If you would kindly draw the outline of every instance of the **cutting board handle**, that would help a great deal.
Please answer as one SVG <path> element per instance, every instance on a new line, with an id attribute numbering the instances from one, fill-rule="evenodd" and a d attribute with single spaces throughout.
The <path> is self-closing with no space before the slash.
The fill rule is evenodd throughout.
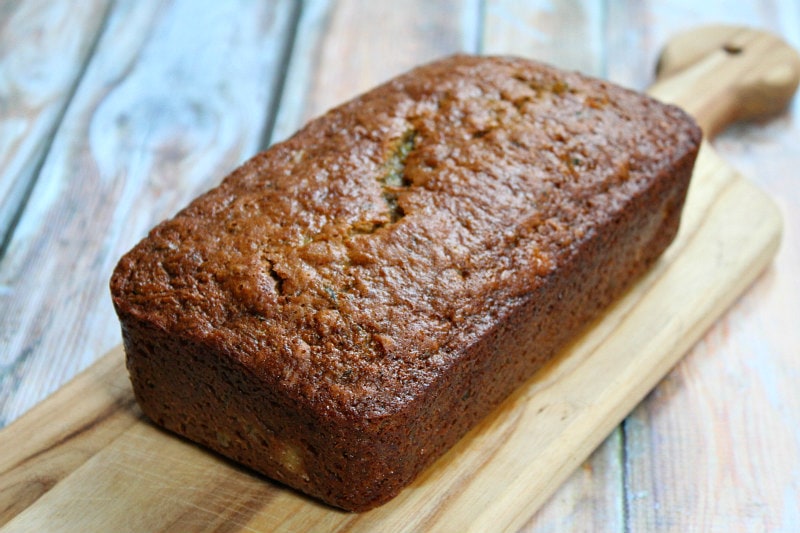
<path id="1" fill-rule="evenodd" d="M 711 138 L 733 122 L 760 118 L 776 114 L 787 107 L 800 81 L 800 55 L 781 39 L 767 32 L 743 27 L 717 25 L 698 28 L 677 35 L 668 42 L 662 51 L 657 68 L 657 81 L 647 92 L 661 100 L 679 105 L 695 117 L 707 138 Z"/>

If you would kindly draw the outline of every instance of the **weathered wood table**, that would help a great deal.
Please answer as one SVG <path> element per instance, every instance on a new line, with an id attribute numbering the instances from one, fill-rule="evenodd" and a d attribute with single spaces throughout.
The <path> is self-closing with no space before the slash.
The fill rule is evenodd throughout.
<path id="1" fill-rule="evenodd" d="M 643 90 L 651 83 L 658 50 L 676 32 L 702 24 L 722 22 L 766 28 L 800 49 L 800 8 L 794 0 L 748 0 L 724 5 L 684 0 L 595 2 L 591 1 L 411 0 L 404 2 L 298 0 L 246 1 L 5 0 L 0 5 L 0 427 L 12 422 L 120 342 L 119 328 L 108 297 L 107 281 L 116 260 L 156 223 L 172 214 L 252 154 L 289 134 L 323 110 L 419 63 L 453 52 L 510 53 L 536 58 Z M 783 242 L 774 263 L 590 458 L 525 525 L 525 531 L 800 530 L 800 296 L 800 103 L 766 123 L 739 125 L 716 138 L 717 153 L 773 197 L 784 219 Z"/>

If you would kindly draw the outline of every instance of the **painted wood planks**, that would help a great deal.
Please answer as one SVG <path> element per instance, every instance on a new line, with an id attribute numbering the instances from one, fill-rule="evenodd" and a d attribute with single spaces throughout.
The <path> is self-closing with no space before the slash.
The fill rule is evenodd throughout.
<path id="1" fill-rule="evenodd" d="M 459 52 L 477 52 L 481 14 L 478 0 L 447 0 L 435 3 L 422 1 L 386 3 L 355 0 L 312 0 L 304 4 L 285 86 L 273 141 L 285 139 L 310 119 L 374 86 L 422 63 Z"/>
<path id="2" fill-rule="evenodd" d="M 796 183 L 789 184 L 798 164 L 795 139 L 800 138 L 800 126 L 797 122 L 798 98 L 794 98 L 793 114 L 784 114 L 767 123 L 738 125 L 713 141 L 721 157 L 767 191 L 777 201 L 784 221 L 784 232 L 780 249 L 771 267 L 631 415 L 624 424 L 625 513 L 630 530 L 659 531 L 796 530 L 800 525 L 800 458 L 796 452 L 800 447 L 800 395 L 798 391 L 800 336 L 790 317 L 800 316 L 800 286 L 795 275 L 779 275 L 797 270 L 800 261 L 800 215 Z M 610 79 L 638 88 L 649 84 L 658 50 L 668 37 L 696 25 L 727 23 L 770 29 L 798 48 L 800 44 L 800 10 L 795 2 L 739 2 L 722 12 L 709 3 L 686 1 L 668 2 L 622 2 L 610 4 L 608 44 Z"/>
<path id="3" fill-rule="evenodd" d="M 100 32 L 108 7 L 108 0 L 97 0 L 82 2 L 74 6 L 65 1 L 29 0 L 22 2 L 7 2 L 0 7 L 0 141 L 0 242 L 0 257 L 2 257 L 15 220 L 24 206 L 50 142 Z M 42 50 L 59 52 L 43 54 Z"/>
<path id="4" fill-rule="evenodd" d="M 142 65 L 102 81 L 94 64 L 100 51 L 129 65 L 142 63 L 142 58 L 129 59 L 119 50 L 129 44 L 113 43 L 116 52 L 99 50 L 67 85 L 80 83 L 62 124 L 60 118 L 73 93 L 54 90 L 46 108 L 32 106 L 45 145 L 59 128 L 44 170 L 59 169 L 60 180 L 88 192 L 97 188 L 100 201 L 88 195 L 41 210 L 38 200 L 54 200 L 43 184 L 34 189 L 30 213 L 23 213 L 20 232 L 35 237 L 37 220 L 53 228 L 44 238 L 13 239 L 14 253 L 0 263 L 0 366 L 0 425 L 13 418 L 118 341 L 117 326 L 106 300 L 105 279 L 117 257 L 157 219 L 167 216 L 265 142 L 283 138 L 316 113 L 419 61 L 459 50 L 501 53 L 518 47 L 524 54 L 570 68 L 580 68 L 639 89 L 649 85 L 657 50 L 672 33 L 703 22 L 735 22 L 770 27 L 800 46 L 800 13 L 792 0 L 738 2 L 722 10 L 710 4 L 683 0 L 635 2 L 503 2 L 494 0 L 394 6 L 317 0 L 304 2 L 283 90 L 276 86 L 285 52 L 297 3 L 279 3 L 280 30 L 263 37 L 260 73 L 223 65 L 229 75 L 266 79 L 268 95 L 249 96 L 256 117 L 243 139 L 230 140 L 238 118 L 217 126 L 193 119 L 190 107 L 173 101 L 166 109 L 181 127 L 219 128 L 218 133 L 198 134 L 189 144 L 170 134 L 169 124 L 159 121 L 159 107 L 133 122 L 131 134 L 120 132 L 107 102 L 104 120 L 91 108 L 106 100 L 133 99 L 135 84 L 129 82 L 126 95 L 118 96 L 133 71 L 140 87 L 155 80 L 153 91 L 173 88 L 163 73 L 144 76 Z M 799 282 L 795 273 L 800 262 L 800 199 L 796 192 L 797 102 L 793 113 L 766 125 L 740 126 L 714 143 L 725 158 L 764 187 L 778 200 L 786 220 L 784 242 L 773 267 L 689 356 L 583 467 L 576 472 L 524 530 L 577 529 L 587 530 L 725 528 L 744 513 L 752 526 L 779 527 L 798 523 L 800 468 L 794 450 L 800 448 L 797 384 L 799 334 L 792 317 L 800 316 Z M 93 120 L 99 144 L 113 147 L 95 154 L 89 142 L 80 147 L 80 120 Z M 167 3 L 136 31 L 129 28 L 121 35 L 149 31 L 179 8 Z M 89 30 L 77 48 L 63 47 L 80 70 L 94 38 Z M 33 173 L 46 154 L 38 139 L 33 150 L 16 165 Z M 114 236 L 87 234 L 95 214 Z M 38 6 L 31 0 L 0 5 L 0 18 L 12 8 Z M 126 180 L 143 178 L 152 169 L 153 182 L 139 190 Z M 99 179 L 98 156 L 118 185 Z M 208 148 L 218 155 L 197 156 L 187 165 L 178 159 Z M 46 361 L 41 354 L 63 344 L 64 350 Z M 277 92 L 282 92 L 279 115 L 271 114 Z M 100 32 L 102 9 L 90 13 Z M 255 20 L 262 5 L 248 4 Z M 227 105 L 239 105 L 230 87 Z M 713 462 L 699 448 L 715 449 Z M 54 30 L 47 42 L 64 42 Z M 113 10 L 135 10 L 122 1 Z M 252 37 L 235 39 L 246 49 Z M 183 184 L 170 178 L 191 175 Z M 89 180 L 75 178 L 88 169 Z M 417 20 L 432 9 L 429 21 Z M 217 149 L 215 135 L 227 146 Z M 85 241 L 91 253 L 82 258 Z M 80 312 L 91 317 L 66 316 Z"/>
<path id="5" fill-rule="evenodd" d="M 201 191 L 210 187 L 261 146 L 274 107 L 284 53 L 296 14 L 294 2 L 203 2 L 179 0 L 165 3 L 124 1 L 116 2 L 58 130 L 25 209 L 0 265 L 0 311 L 0 336 L 3 340 L 3 371 L 0 380 L 0 424 L 9 422 L 120 341 L 119 328 L 111 306 L 106 283 L 116 260 L 158 221 L 171 215 Z"/>

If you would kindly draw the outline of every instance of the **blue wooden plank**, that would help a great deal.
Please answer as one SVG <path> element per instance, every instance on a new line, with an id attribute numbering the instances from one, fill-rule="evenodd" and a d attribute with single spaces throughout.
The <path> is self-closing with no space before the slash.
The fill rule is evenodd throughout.
<path id="1" fill-rule="evenodd" d="M 76 3 L 66 0 L 23 0 L 1 4 L 0 13 L 0 257 L 2 256 L 14 225 L 33 187 L 34 182 L 56 127 L 62 117 L 99 35 L 107 12 L 109 0 L 92 0 Z"/>
<path id="2" fill-rule="evenodd" d="M 117 259 L 155 224 L 187 203 L 193 196 L 217 183 L 223 175 L 257 151 L 272 115 L 286 48 L 297 13 L 294 0 L 272 2 L 175 0 L 170 2 L 140 2 L 125 0 L 115 3 L 98 44 L 54 138 L 32 193 L 0 264 L 0 343 L 0 426 L 9 422 L 120 341 L 119 328 L 110 303 L 106 282 Z"/>

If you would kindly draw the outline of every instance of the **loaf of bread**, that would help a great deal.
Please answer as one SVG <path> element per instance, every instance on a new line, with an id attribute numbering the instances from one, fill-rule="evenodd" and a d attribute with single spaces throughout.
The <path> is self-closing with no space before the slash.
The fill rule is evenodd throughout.
<path id="1" fill-rule="evenodd" d="M 701 136 L 697 125 L 681 110 L 611 84 L 522 59 L 457 56 L 417 68 L 313 120 L 294 136 L 254 157 L 167 222 L 162 223 L 120 261 L 111 280 L 112 299 L 120 319 L 131 380 L 142 411 L 156 423 L 331 505 L 360 512 L 388 501 L 555 354 L 652 265 L 674 237 Z"/>

